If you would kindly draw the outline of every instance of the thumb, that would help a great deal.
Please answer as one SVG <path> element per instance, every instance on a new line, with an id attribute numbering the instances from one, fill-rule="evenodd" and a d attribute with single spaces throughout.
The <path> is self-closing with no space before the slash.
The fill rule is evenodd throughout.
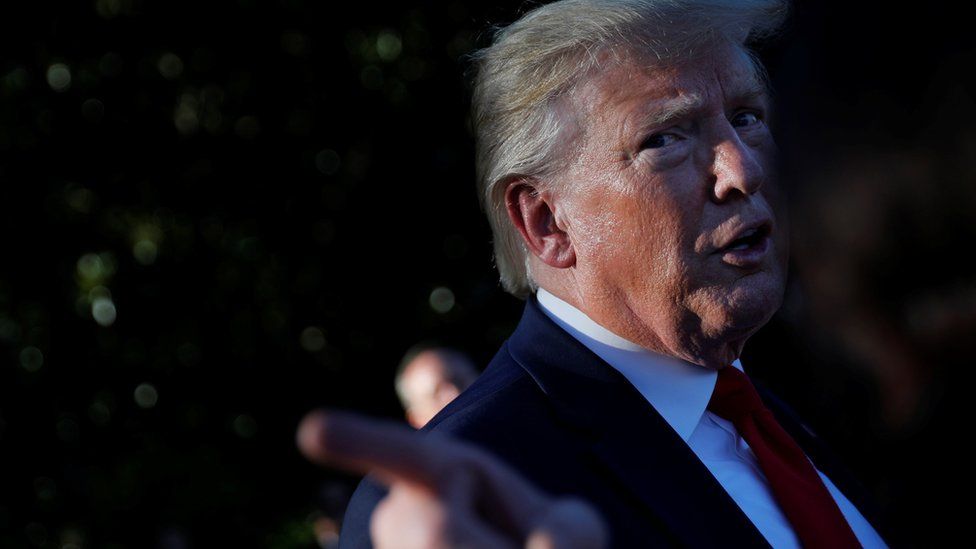
<path id="1" fill-rule="evenodd" d="M 526 542 L 526 549 L 604 549 L 609 546 L 606 527 L 602 518 L 592 505 L 578 498 L 559 498 L 549 507 L 539 522 L 533 529 Z"/>

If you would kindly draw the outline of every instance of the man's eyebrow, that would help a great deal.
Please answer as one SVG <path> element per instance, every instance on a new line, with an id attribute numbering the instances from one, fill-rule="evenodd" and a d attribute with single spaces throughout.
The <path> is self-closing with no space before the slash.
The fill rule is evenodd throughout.
<path id="1" fill-rule="evenodd" d="M 703 107 L 704 101 L 700 94 L 694 93 L 689 93 L 657 103 L 658 106 L 652 107 L 639 117 L 638 121 L 639 127 L 645 128 L 650 127 L 666 126 L 679 119 Z M 735 103 L 760 99 L 768 104 L 769 92 L 761 83 L 756 82 L 745 86 L 741 89 L 732 93 L 731 97 Z"/>
<path id="2" fill-rule="evenodd" d="M 689 94 L 684 94 L 674 98 L 668 99 L 647 110 L 639 119 L 639 127 L 643 127 L 664 126 L 699 109 L 703 106 L 704 101 L 700 94 L 694 93 Z"/>

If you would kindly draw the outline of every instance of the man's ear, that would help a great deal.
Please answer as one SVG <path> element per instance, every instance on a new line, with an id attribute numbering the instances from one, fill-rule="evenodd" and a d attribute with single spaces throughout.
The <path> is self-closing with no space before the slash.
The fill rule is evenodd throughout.
<path id="1" fill-rule="evenodd" d="M 536 179 L 522 177 L 505 181 L 505 202 L 510 220 L 523 238 L 528 250 L 546 264 L 556 268 L 567 268 L 575 265 L 575 251 L 568 234 L 557 223 L 551 198 L 538 189 Z"/>

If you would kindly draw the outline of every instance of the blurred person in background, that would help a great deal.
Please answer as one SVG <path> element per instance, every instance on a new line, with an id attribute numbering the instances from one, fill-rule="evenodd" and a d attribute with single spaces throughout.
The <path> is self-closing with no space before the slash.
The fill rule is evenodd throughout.
<path id="1" fill-rule="evenodd" d="M 394 382 L 397 395 L 404 409 L 408 423 L 416 429 L 421 428 L 443 408 L 453 400 L 475 380 L 478 373 L 471 359 L 458 350 L 441 346 L 421 343 L 413 347 L 406 352 L 397 369 Z"/>

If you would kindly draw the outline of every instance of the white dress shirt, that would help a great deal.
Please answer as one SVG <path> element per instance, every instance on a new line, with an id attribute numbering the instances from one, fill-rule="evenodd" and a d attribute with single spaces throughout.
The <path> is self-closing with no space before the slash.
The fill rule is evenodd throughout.
<path id="1" fill-rule="evenodd" d="M 747 444 L 738 434 L 733 424 L 706 409 L 717 380 L 717 372 L 676 358 L 655 353 L 613 333 L 595 322 L 579 310 L 540 287 L 536 295 L 542 309 L 552 320 L 622 374 L 647 400 L 688 445 L 774 548 L 800 548 L 800 543 L 790 524 L 776 502 L 755 456 Z M 861 543 L 865 548 L 887 547 L 879 535 L 855 507 L 821 471 L 817 471 Z M 732 365 L 744 371 L 740 361 L 736 360 Z"/>

